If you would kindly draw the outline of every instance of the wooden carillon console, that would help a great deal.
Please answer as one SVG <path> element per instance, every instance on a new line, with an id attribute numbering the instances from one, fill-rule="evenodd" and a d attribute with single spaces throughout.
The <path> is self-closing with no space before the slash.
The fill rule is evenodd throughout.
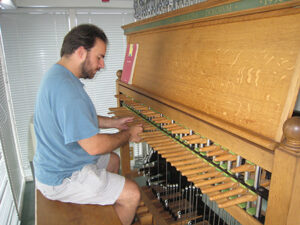
<path id="1" fill-rule="evenodd" d="M 146 185 L 141 187 L 142 201 L 137 213 L 141 224 L 177 224 L 244 224 L 249 225 L 260 224 L 275 225 L 300 224 L 300 143 L 300 119 L 292 116 L 299 89 L 300 67 L 300 1 L 225 0 L 220 2 L 212 0 L 123 26 L 128 43 L 138 43 L 139 46 L 132 85 L 117 81 L 117 95 L 119 107 L 110 109 L 117 116 L 135 116 L 135 123 L 142 123 L 144 127 L 139 152 L 133 154 L 140 168 L 130 169 L 130 158 L 127 144 L 121 149 L 122 173 L 129 175 L 139 175 L 144 177 Z"/>

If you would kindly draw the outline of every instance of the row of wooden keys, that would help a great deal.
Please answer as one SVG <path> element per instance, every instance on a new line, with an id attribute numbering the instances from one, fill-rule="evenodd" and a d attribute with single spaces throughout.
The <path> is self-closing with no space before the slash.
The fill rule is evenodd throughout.
<path id="1" fill-rule="evenodd" d="M 210 140 L 192 132 L 188 129 L 180 125 L 174 123 L 174 121 L 164 117 L 160 114 L 149 109 L 149 107 L 142 105 L 124 96 L 119 96 L 124 103 L 129 109 L 123 107 L 110 109 L 117 117 L 128 116 L 135 116 L 135 122 L 131 124 L 143 123 L 144 131 L 141 135 L 143 139 L 152 149 L 160 154 L 164 158 L 184 176 L 198 188 L 200 188 L 203 194 L 207 194 L 212 201 L 216 201 L 220 209 L 243 203 L 247 203 L 257 201 L 260 196 L 250 190 L 235 179 L 210 163 L 206 158 L 210 158 L 222 168 L 237 176 L 243 172 L 245 181 L 252 180 L 251 176 L 255 172 L 259 172 L 256 166 L 246 161 L 242 163 L 240 157 L 224 149 L 219 145 L 213 144 Z M 137 112 L 144 117 L 142 118 L 133 112 Z M 269 186 L 267 182 L 262 186 Z M 177 138 L 173 139 L 174 134 Z M 203 154 L 205 157 L 198 156 Z M 158 125 L 161 129 L 156 128 Z M 188 146 L 193 147 L 192 150 Z"/>

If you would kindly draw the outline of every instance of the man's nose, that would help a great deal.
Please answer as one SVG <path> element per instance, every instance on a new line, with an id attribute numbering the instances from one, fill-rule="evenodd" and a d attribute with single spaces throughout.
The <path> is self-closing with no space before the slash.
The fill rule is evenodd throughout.
<path id="1" fill-rule="evenodd" d="M 105 66 L 104 60 L 102 58 L 99 63 L 99 67 L 102 68 L 106 67 Z"/>

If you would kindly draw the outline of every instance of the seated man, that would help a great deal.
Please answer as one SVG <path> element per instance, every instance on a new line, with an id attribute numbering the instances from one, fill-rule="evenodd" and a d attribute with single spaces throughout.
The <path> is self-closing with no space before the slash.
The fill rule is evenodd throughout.
<path id="1" fill-rule="evenodd" d="M 128 128 L 126 124 L 132 121 L 130 117 L 116 119 L 98 116 L 92 102 L 83 87 L 80 78 L 92 79 L 98 70 L 104 67 L 104 59 L 106 51 L 107 38 L 104 32 L 96 26 L 85 24 L 74 28 L 65 36 L 61 50 L 61 58 L 44 76 L 38 93 L 34 118 L 35 130 L 37 138 L 37 147 L 34 162 L 36 186 L 44 196 L 50 199 L 81 204 L 113 205 L 122 223 L 126 225 L 131 224 L 140 199 L 140 194 L 138 186 L 130 180 L 118 175 L 120 159 L 117 154 L 111 152 L 129 141 L 136 142 L 141 141 L 138 135 L 143 129 L 140 124 Z M 113 134 L 99 134 L 99 128 L 118 128 L 120 132 Z"/>

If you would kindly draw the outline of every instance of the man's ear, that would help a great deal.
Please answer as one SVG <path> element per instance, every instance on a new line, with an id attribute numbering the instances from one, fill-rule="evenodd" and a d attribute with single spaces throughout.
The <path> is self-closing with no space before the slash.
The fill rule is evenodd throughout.
<path id="1" fill-rule="evenodd" d="M 80 46 L 80 47 L 75 50 L 77 51 L 75 51 L 77 56 L 83 61 L 86 59 L 87 54 L 87 50 L 82 46 Z"/>

